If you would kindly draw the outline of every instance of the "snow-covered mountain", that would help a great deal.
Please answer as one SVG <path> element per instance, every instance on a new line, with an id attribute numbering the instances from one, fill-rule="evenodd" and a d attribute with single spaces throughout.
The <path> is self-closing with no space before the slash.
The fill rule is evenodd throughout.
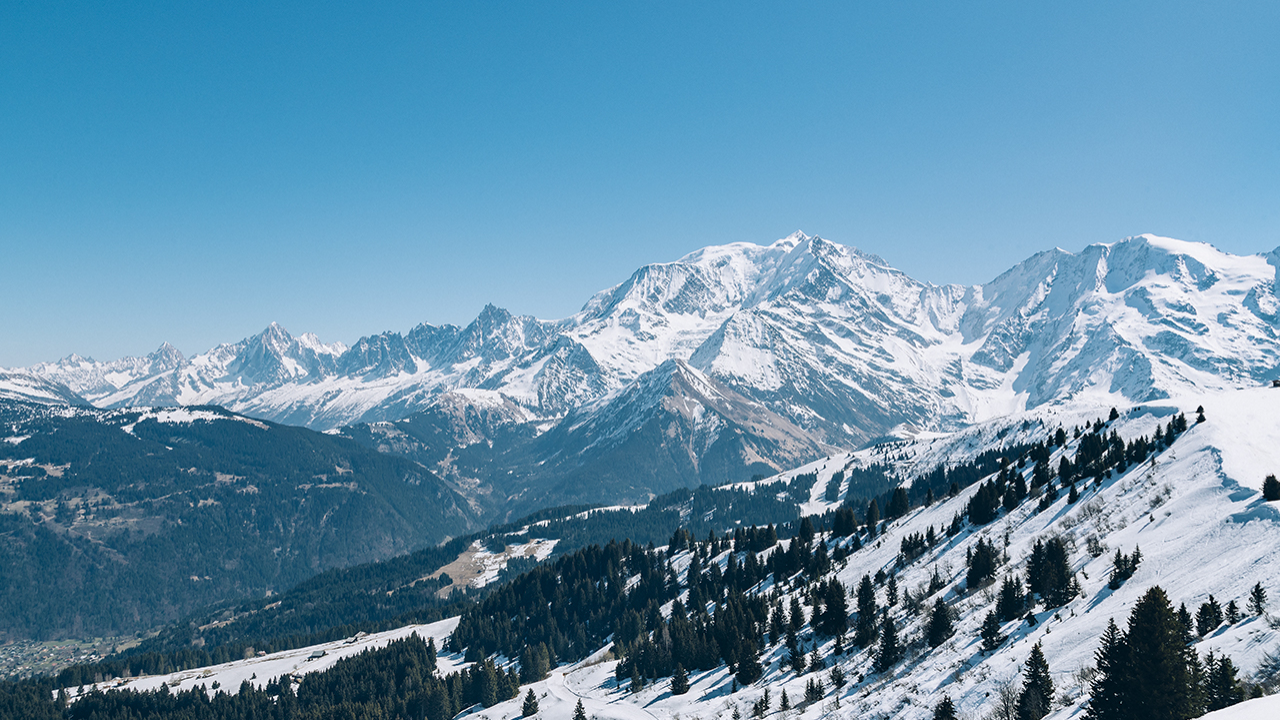
<path id="1" fill-rule="evenodd" d="M 1108 403 L 1140 402 L 1198 390 L 1241 388 L 1262 383 L 1280 373 L 1280 307 L 1276 289 L 1280 249 L 1266 255 L 1234 256 L 1202 244 L 1145 235 L 1072 253 L 1056 250 L 1039 253 L 983 286 L 939 286 L 914 280 L 876 256 L 797 232 L 768 246 L 740 243 L 704 248 L 675 262 L 647 265 L 624 282 L 592 297 L 578 314 L 556 322 L 515 315 L 490 305 L 467 327 L 426 325 L 362 338 L 350 348 L 288 333 L 275 324 L 259 335 L 187 359 L 167 345 L 149 356 L 104 363 L 74 357 L 29 368 L 29 374 L 65 385 L 98 406 L 218 404 L 248 415 L 321 429 L 401 418 L 443 404 L 454 409 L 471 402 L 508 407 L 505 417 L 539 431 L 604 425 L 585 414 L 607 411 L 611 436 L 644 423 L 619 416 L 615 401 L 656 387 L 649 375 L 676 361 L 684 374 L 731 390 L 753 413 L 774 415 L 809 446 L 859 446 L 886 433 L 948 429 L 1042 405 L 1085 400 Z M 780 453 L 763 458 L 776 469 L 788 466 L 797 456 Z"/>

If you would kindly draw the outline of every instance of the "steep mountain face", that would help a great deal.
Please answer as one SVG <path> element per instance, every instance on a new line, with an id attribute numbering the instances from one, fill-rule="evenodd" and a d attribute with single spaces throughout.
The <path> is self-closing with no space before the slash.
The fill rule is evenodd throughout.
<path id="1" fill-rule="evenodd" d="M 876 437 L 920 429 L 949 430 L 1016 411 L 1064 401 L 1141 402 L 1200 389 L 1240 388 L 1266 381 L 1280 372 L 1280 304 L 1276 289 L 1280 250 L 1260 256 L 1232 256 L 1205 245 L 1146 235 L 1072 254 L 1059 249 L 1037 254 L 984 286 L 938 286 L 914 280 L 874 256 L 800 232 L 767 246 L 743 243 L 704 248 L 677 261 L 642 267 L 624 283 L 595 295 L 576 316 L 544 322 L 489 306 L 468 327 L 420 325 L 405 335 L 386 333 L 363 338 L 350 349 L 290 335 L 275 324 L 258 336 L 187 359 L 166 346 L 150 356 L 100 364 L 75 357 L 31 368 L 30 374 L 64 384 L 99 406 L 219 404 L 256 417 L 326 429 L 362 422 L 394 421 L 427 411 L 441 429 L 455 426 L 461 404 L 481 403 L 473 414 L 496 418 L 491 408 L 504 405 L 503 420 L 526 426 L 515 436 L 541 435 L 593 448 L 601 440 L 582 435 L 590 427 L 616 439 L 618 427 L 639 431 L 651 406 L 623 400 L 652 391 L 650 375 L 670 363 L 734 393 L 737 406 L 778 419 L 786 444 L 743 428 L 742 457 L 754 454 L 775 470 L 822 446 L 859 446 Z M 437 433 L 442 444 L 429 452 L 443 457 L 449 448 L 495 438 L 465 422 L 462 434 Z M 723 426 L 737 423 L 713 403 L 702 405 Z M 690 465 L 703 480 L 706 464 L 699 454 Z M 619 408 L 635 408 L 641 415 L 621 417 Z M 717 445 L 692 443 L 696 455 Z M 513 475 L 537 471 L 512 466 Z"/>
<path id="2" fill-rule="evenodd" d="M 449 393 L 428 410 L 401 421 L 352 426 L 341 433 L 379 450 L 409 456 L 460 485 L 475 487 L 495 516 L 510 518 L 553 504 L 602 502 L 642 503 L 671 489 L 776 473 L 778 462 L 796 464 L 828 450 L 785 418 L 748 399 L 682 361 L 668 361 L 640 377 L 620 393 L 584 406 L 542 433 L 528 421 L 527 411 L 496 392 L 471 390 Z"/>
<path id="3" fill-rule="evenodd" d="M 28 372 L 17 371 L 17 372 L 0 369 L 0 400 L 11 400 L 55 404 L 88 405 L 86 401 L 71 389 L 62 384 Z"/>

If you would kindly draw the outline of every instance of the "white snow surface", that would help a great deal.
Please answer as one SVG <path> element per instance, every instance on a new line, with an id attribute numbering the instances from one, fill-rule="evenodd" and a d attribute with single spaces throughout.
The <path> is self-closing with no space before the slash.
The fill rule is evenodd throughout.
<path id="1" fill-rule="evenodd" d="M 1247 701 L 1227 708 L 1209 713 L 1203 716 L 1204 720 L 1275 720 L 1280 717 L 1280 695 L 1274 695 Z"/>
<path id="2" fill-rule="evenodd" d="M 459 623 L 456 617 L 424 625 L 412 625 L 388 631 L 349 638 L 322 644 L 229 662 L 224 664 L 160 675 L 144 676 L 128 679 L 117 678 L 110 681 L 68 690 L 73 702 L 80 693 L 98 689 L 128 689 L 141 692 L 158 689 L 167 684 L 173 693 L 204 686 L 210 696 L 219 691 L 234 694 L 238 692 L 242 683 L 246 681 L 260 689 L 273 679 L 288 675 L 299 677 L 328 669 L 341 659 L 359 654 L 365 651 L 384 647 L 392 641 L 416 635 L 424 639 L 434 638 L 437 648 L 441 648 L 445 639 Z M 440 671 L 446 673 L 457 671 L 463 666 L 460 657 L 440 652 L 437 661 Z M 325 651 L 324 657 L 308 659 L 316 651 Z M 220 686 L 216 690 L 212 687 L 215 682 Z"/>

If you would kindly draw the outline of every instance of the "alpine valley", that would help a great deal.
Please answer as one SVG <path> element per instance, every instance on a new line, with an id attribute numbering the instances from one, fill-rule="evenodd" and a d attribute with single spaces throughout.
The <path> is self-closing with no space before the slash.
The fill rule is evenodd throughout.
<path id="1" fill-rule="evenodd" d="M 860 251 L 798 232 L 770 245 L 720 245 L 641 269 L 564 320 L 539 320 L 487 306 L 468 327 L 426 325 L 362 338 L 350 347 L 270 326 L 262 334 L 188 358 L 167 344 L 148 357 L 102 362 L 80 357 L 0 372 L 0 544 L 6 570 L 0 630 L 14 637 L 75 637 L 91 630 L 138 633 L 140 643 L 109 657 L 0 687 L 0 716 L 66 718 L 631 718 L 1133 718 L 1246 720 L 1280 717 L 1280 480 L 1280 252 L 1237 257 L 1203 244 L 1150 236 L 1033 256 L 981 287 L 925 284 Z"/>

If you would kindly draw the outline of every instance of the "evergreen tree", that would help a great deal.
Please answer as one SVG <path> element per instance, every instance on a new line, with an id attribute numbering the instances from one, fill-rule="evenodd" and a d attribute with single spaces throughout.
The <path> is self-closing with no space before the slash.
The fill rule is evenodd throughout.
<path id="1" fill-rule="evenodd" d="M 875 661 L 875 671 L 881 673 L 886 672 L 899 662 L 901 658 L 901 648 L 898 641 L 896 629 L 892 617 L 886 613 L 880 635 L 881 639 Z"/>
<path id="2" fill-rule="evenodd" d="M 1023 611 L 1026 607 L 1026 600 L 1021 581 L 1018 577 L 1010 575 L 1005 577 L 998 597 L 996 611 L 1001 622 L 1009 622 L 1021 616 Z"/>
<path id="3" fill-rule="evenodd" d="M 875 597 L 875 591 L 869 575 L 864 575 L 859 584 L 857 591 L 857 609 L 858 615 L 855 627 L 855 643 L 862 648 L 869 647 L 876 637 L 878 607 Z"/>
<path id="4" fill-rule="evenodd" d="M 1019 720 L 1040 720 L 1051 711 L 1054 689 L 1048 665 L 1038 642 L 1033 648 L 1025 664 L 1023 688 L 1018 700 L 1017 712 Z"/>
<path id="5" fill-rule="evenodd" d="M 1261 615 L 1265 612 L 1267 603 L 1267 593 L 1259 581 L 1250 592 L 1249 601 L 1249 607 L 1252 613 L 1256 615 Z"/>
<path id="6" fill-rule="evenodd" d="M 1078 594 L 1079 588 L 1069 567 L 1067 548 L 1061 538 L 1053 537 L 1046 541 L 1037 540 L 1033 547 L 1028 563 L 1028 583 L 1030 590 L 1040 596 L 1047 608 L 1055 608 L 1066 604 Z"/>
<path id="7" fill-rule="evenodd" d="M 869 537 L 875 537 L 876 533 L 876 528 L 880 520 L 880 512 L 877 500 L 873 498 L 869 503 L 866 515 L 866 525 L 868 529 Z"/>
<path id="8" fill-rule="evenodd" d="M 805 653 L 799 649 L 798 645 L 791 645 L 789 648 L 787 663 L 797 675 L 802 674 L 807 670 L 807 661 Z"/>
<path id="9" fill-rule="evenodd" d="M 910 509 L 910 504 L 906 488 L 898 487 L 894 489 L 886 509 L 886 520 L 893 520 L 901 517 L 907 514 Z"/>
<path id="10" fill-rule="evenodd" d="M 823 598 L 824 609 L 817 629 L 822 634 L 830 637 L 842 635 L 848 628 L 848 609 L 845 590 L 839 581 L 833 578 L 827 585 Z"/>
<path id="11" fill-rule="evenodd" d="M 573 720 L 587 720 L 587 718 L 583 704 L 581 699 L 579 699 L 576 705 L 573 717 Z"/>
<path id="12" fill-rule="evenodd" d="M 794 632 L 799 632 L 803 627 L 805 623 L 805 617 L 803 609 L 798 598 L 793 596 L 791 600 L 789 611 L 789 621 L 790 629 Z"/>
<path id="13" fill-rule="evenodd" d="M 1195 633 L 1195 627 L 1194 620 L 1183 602 L 1177 612 L 1177 618 L 1183 633 L 1184 644 L 1190 645 L 1194 641 Z"/>
<path id="14" fill-rule="evenodd" d="M 781 695 L 779 705 L 779 710 L 784 713 L 791 709 L 791 704 L 786 689 L 784 688 Z"/>
<path id="15" fill-rule="evenodd" d="M 629 682 L 629 689 L 631 693 L 638 693 L 644 686 L 644 679 L 639 670 L 638 666 L 633 663 L 631 663 L 632 669 Z"/>
<path id="16" fill-rule="evenodd" d="M 486 661 L 480 665 L 478 672 L 479 688 L 479 701 L 485 707 L 491 707 L 499 702 L 499 694 L 497 670 L 491 661 Z"/>
<path id="17" fill-rule="evenodd" d="M 1086 716 L 1087 720 L 1129 720 L 1132 714 L 1126 703 L 1132 693 L 1127 641 L 1111 619 L 1102 637 L 1102 644 L 1095 654 L 1097 672 L 1091 683 L 1091 698 Z"/>
<path id="18" fill-rule="evenodd" d="M 832 668 L 830 674 L 830 678 L 833 688 L 842 688 L 846 682 L 846 677 L 844 672 L 837 662 Z"/>
<path id="19" fill-rule="evenodd" d="M 673 695 L 681 695 L 685 694 L 689 691 L 690 687 L 687 673 L 681 665 L 677 663 L 670 685 L 670 690 Z"/>
<path id="20" fill-rule="evenodd" d="M 1159 586 L 1153 586 L 1137 603 L 1130 616 L 1126 635 L 1131 673 L 1132 702 L 1128 707 L 1141 708 L 1143 717 L 1152 720 L 1184 720 L 1191 716 L 1193 684 L 1190 669 L 1190 651 L 1186 643 L 1184 630 L 1164 592 Z"/>
<path id="21" fill-rule="evenodd" d="M 950 611 L 945 602 L 940 597 L 935 603 L 930 616 L 927 632 L 927 639 L 931 648 L 936 648 L 946 641 L 954 632 L 953 624 Z"/>
<path id="22" fill-rule="evenodd" d="M 525 685 L 544 679 L 549 671 L 549 653 L 545 644 L 540 642 L 535 646 L 526 645 L 521 655 L 520 662 L 520 682 Z"/>
<path id="23" fill-rule="evenodd" d="M 993 578 L 1000 561 L 1000 553 L 994 544 L 981 537 L 967 556 L 967 564 L 966 585 L 970 590 L 974 590 L 989 582 Z"/>
<path id="24" fill-rule="evenodd" d="M 935 708 L 933 716 L 933 720 L 959 720 L 953 703 L 949 696 L 945 695 Z"/>
<path id="25" fill-rule="evenodd" d="M 1264 500 L 1269 502 L 1280 500 L 1280 480 L 1273 474 L 1266 477 L 1264 481 L 1263 490 Z"/>
<path id="26" fill-rule="evenodd" d="M 522 709 L 522 717 L 531 717 L 538 713 L 539 708 L 537 699 L 532 689 L 530 689 L 527 694 L 523 702 Z"/>
<path id="27" fill-rule="evenodd" d="M 1227 605 L 1225 613 L 1226 622 L 1229 624 L 1235 624 L 1241 621 L 1241 617 L 1239 608 L 1235 600 L 1231 600 Z"/>
<path id="28" fill-rule="evenodd" d="M 1244 690 L 1236 676 L 1238 671 L 1229 657 L 1225 656 L 1215 658 L 1211 655 L 1207 663 L 1206 706 L 1206 711 L 1215 711 L 1243 701 L 1244 697 Z"/>
<path id="29" fill-rule="evenodd" d="M 991 611 L 986 615 L 981 629 L 982 645 L 984 651 L 989 652 L 994 652 L 1004 642 L 1005 637 L 1001 631 L 1001 624 L 996 611 Z"/>
<path id="30" fill-rule="evenodd" d="M 744 638 L 740 645 L 737 671 L 735 677 L 740 685 L 747 686 L 755 682 L 762 676 L 763 670 L 760 663 L 755 643 L 749 638 Z"/>
<path id="31" fill-rule="evenodd" d="M 1196 627 L 1199 635 L 1203 636 L 1208 634 L 1222 624 L 1223 620 L 1223 612 L 1221 606 L 1215 599 L 1211 593 L 1208 600 L 1201 605 L 1196 615 Z"/>

